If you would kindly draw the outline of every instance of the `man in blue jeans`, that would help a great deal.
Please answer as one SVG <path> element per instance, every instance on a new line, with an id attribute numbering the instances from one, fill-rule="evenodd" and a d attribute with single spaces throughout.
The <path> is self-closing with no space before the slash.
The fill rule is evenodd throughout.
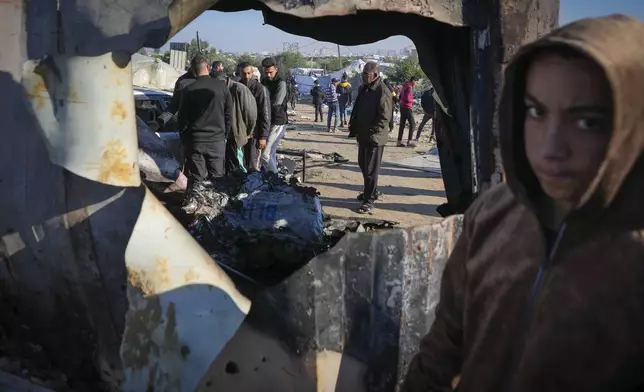
<path id="1" fill-rule="evenodd" d="M 326 90 L 325 95 L 326 99 L 326 103 L 328 106 L 327 124 L 328 132 L 334 133 L 337 129 L 338 121 L 339 109 L 339 105 L 337 91 L 338 79 L 332 78 L 330 86 Z M 331 121 L 332 115 L 334 118 L 334 125 L 331 129 Z"/>

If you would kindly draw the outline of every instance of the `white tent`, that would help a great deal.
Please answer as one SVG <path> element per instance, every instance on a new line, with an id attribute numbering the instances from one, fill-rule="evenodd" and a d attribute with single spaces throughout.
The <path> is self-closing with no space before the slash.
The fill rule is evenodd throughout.
<path id="1" fill-rule="evenodd" d="M 148 88 L 162 90 L 172 90 L 179 76 L 181 76 L 181 73 L 168 64 L 158 59 L 136 53 L 132 55 L 132 81 L 133 85 Z"/>
<path id="2" fill-rule="evenodd" d="M 328 75 L 331 79 L 334 78 L 341 80 L 343 74 L 345 73 L 351 78 L 357 74 L 361 74 L 365 64 L 367 64 L 363 60 L 357 59 L 350 64 L 346 67 L 340 70 L 333 72 Z"/>

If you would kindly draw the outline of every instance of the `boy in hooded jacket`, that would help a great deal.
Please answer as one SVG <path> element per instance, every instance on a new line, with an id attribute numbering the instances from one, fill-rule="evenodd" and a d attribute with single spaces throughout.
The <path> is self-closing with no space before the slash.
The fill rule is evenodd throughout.
<path id="1" fill-rule="evenodd" d="M 440 301 L 433 326 L 421 342 L 420 353 L 411 361 L 402 391 L 452 391 L 457 384 L 458 392 L 617 391 L 644 390 L 644 165 L 644 111 L 641 104 L 644 87 L 644 48 L 639 41 L 644 34 L 644 23 L 615 14 L 609 17 L 582 20 L 564 27 L 521 49 L 507 68 L 499 108 L 500 141 L 506 181 L 485 193 L 465 212 L 463 232 L 455 246 L 442 277 Z"/>

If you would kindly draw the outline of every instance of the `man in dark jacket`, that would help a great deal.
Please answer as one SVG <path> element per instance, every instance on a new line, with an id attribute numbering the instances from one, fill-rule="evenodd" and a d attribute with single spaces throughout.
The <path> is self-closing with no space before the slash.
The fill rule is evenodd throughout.
<path id="1" fill-rule="evenodd" d="M 255 77 L 253 73 L 253 67 L 247 62 L 241 62 L 238 67 L 238 71 L 240 78 L 240 82 L 249 88 L 255 98 L 257 109 L 257 121 L 251 138 L 245 147 L 244 157 L 245 155 L 246 165 L 249 171 L 259 171 L 261 168 L 261 151 L 266 148 L 271 124 L 271 107 L 268 89 L 260 83 Z"/>
<path id="2" fill-rule="evenodd" d="M 181 132 L 181 139 L 184 146 L 189 189 L 197 182 L 205 180 L 209 177 L 216 178 L 224 176 L 224 163 L 227 137 L 231 130 L 233 107 L 231 96 L 229 90 L 224 82 L 210 77 L 209 72 L 209 64 L 203 56 L 196 56 L 191 62 L 191 68 L 198 79 L 183 90 L 178 116 L 179 128 Z"/>
<path id="3" fill-rule="evenodd" d="M 177 113 L 179 109 L 182 91 L 189 85 L 196 81 L 196 77 L 190 68 L 186 73 L 179 77 L 175 83 L 173 94 L 171 101 L 168 106 L 167 111 L 173 115 Z"/>
<path id="4" fill-rule="evenodd" d="M 287 84 L 278 73 L 277 63 L 275 59 L 269 57 L 262 60 L 262 65 L 265 77 L 263 78 L 262 83 L 269 90 L 271 105 L 271 127 L 268 138 L 266 147 L 262 153 L 262 161 L 264 168 L 272 172 L 277 173 L 278 169 L 277 165 L 276 154 L 277 149 L 281 140 L 286 135 L 286 125 L 288 121 L 287 112 Z"/>
<path id="5" fill-rule="evenodd" d="M 314 85 L 310 93 L 312 97 L 312 104 L 314 105 L 315 113 L 315 121 L 313 122 L 318 122 L 318 114 L 320 123 L 324 121 L 323 117 L 322 106 L 324 99 L 324 92 L 319 85 L 319 81 L 315 79 Z"/>
<path id="6" fill-rule="evenodd" d="M 364 67 L 362 76 L 363 84 L 354 105 L 349 125 L 350 134 L 357 136 L 358 146 L 358 162 L 364 177 L 364 191 L 362 195 L 363 204 L 357 212 L 365 214 L 372 212 L 373 204 L 376 199 L 376 193 L 378 181 L 378 176 L 384 148 L 388 141 L 389 124 L 392 114 L 392 97 L 391 92 L 380 77 L 380 70 L 377 62 L 368 62 Z"/>
<path id="7" fill-rule="evenodd" d="M 424 92 L 421 98 L 421 107 L 423 108 L 424 114 L 423 118 L 419 126 L 416 136 L 415 141 L 418 142 L 423 129 L 423 128 L 429 120 L 433 118 L 435 106 L 434 102 L 433 93 L 433 87 Z M 432 132 L 430 138 L 430 143 L 435 141 L 435 131 L 432 126 Z"/>

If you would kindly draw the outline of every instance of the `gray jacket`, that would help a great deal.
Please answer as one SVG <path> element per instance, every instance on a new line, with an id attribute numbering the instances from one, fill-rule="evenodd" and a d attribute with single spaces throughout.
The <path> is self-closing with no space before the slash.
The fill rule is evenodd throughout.
<path id="1" fill-rule="evenodd" d="M 251 137 L 257 121 L 257 107 L 255 98 L 250 89 L 241 83 L 236 82 L 227 77 L 226 82 L 231 94 L 233 103 L 232 128 L 230 137 L 234 137 L 238 148 L 243 147 L 248 141 L 249 135 Z"/>

